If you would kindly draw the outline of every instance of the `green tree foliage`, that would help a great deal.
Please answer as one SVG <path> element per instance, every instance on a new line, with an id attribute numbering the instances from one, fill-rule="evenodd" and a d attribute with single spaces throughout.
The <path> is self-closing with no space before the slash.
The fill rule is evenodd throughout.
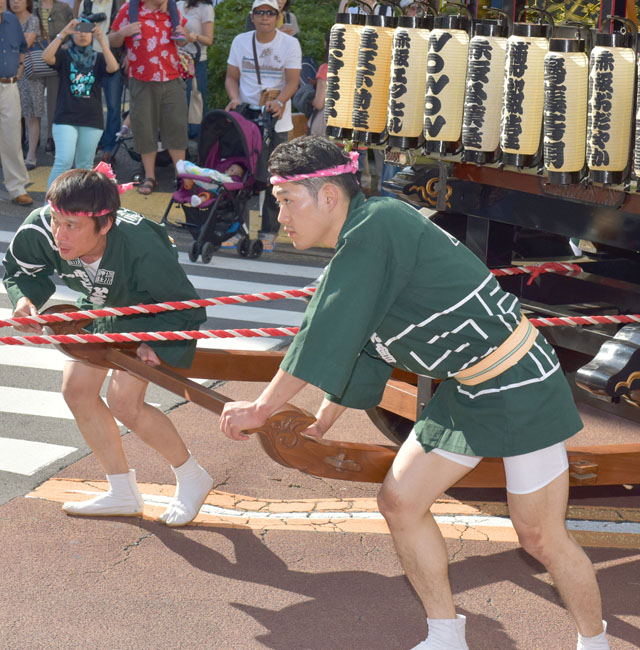
<path id="1" fill-rule="evenodd" d="M 251 0 L 223 0 L 215 9 L 215 22 L 214 43 L 208 50 L 208 69 L 209 75 L 208 104 L 209 108 L 224 108 L 229 101 L 224 88 L 224 81 L 226 70 L 226 63 L 233 38 L 245 29 L 245 21 L 252 4 Z M 318 64 L 323 60 L 325 35 L 334 23 L 339 0 L 291 0 L 289 10 L 295 14 L 300 28 L 299 38 L 303 55 L 312 56 Z"/>

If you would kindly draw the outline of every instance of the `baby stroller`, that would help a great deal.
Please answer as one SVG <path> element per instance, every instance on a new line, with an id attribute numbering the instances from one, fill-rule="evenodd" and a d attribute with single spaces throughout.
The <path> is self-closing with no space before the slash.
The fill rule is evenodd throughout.
<path id="1" fill-rule="evenodd" d="M 209 263 L 223 241 L 239 233 L 243 235 L 235 248 L 240 256 L 257 258 L 263 253 L 262 241 L 250 239 L 246 215 L 248 208 L 247 204 L 252 195 L 266 186 L 266 161 L 263 154 L 269 151 L 273 128 L 271 114 L 257 106 L 241 105 L 236 111 L 212 110 L 205 115 L 201 124 L 198 148 L 198 161 L 205 169 L 192 165 L 183 166 L 184 173 L 178 170 L 177 185 L 162 219 L 165 224 L 171 207 L 175 203 L 180 204 L 185 214 L 185 222 L 178 225 L 190 230 L 194 240 L 188 253 L 190 261 L 195 262 L 200 255 L 203 263 Z M 223 172 L 235 163 L 240 163 L 245 170 L 240 180 L 225 176 Z"/>

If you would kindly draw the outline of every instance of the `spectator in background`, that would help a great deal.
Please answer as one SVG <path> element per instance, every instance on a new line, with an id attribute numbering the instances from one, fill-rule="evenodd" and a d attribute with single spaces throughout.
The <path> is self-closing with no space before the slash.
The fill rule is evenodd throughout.
<path id="1" fill-rule="evenodd" d="M 133 134 L 134 149 L 140 154 L 145 172 L 145 179 L 138 188 L 139 193 L 149 196 L 157 187 L 155 176 L 155 163 L 157 151 L 158 132 L 160 132 L 162 143 L 168 150 L 174 165 L 180 160 L 184 159 L 187 145 L 187 106 L 185 81 L 180 77 L 178 50 L 172 36 L 171 22 L 163 0 L 144 0 L 139 12 L 140 22 L 129 23 L 129 3 L 122 5 L 113 24 L 109 39 L 112 47 L 119 47 L 125 44 L 128 51 L 131 130 Z M 181 16 L 181 24 L 177 29 L 186 36 L 184 28 L 185 20 Z"/>
<path id="2" fill-rule="evenodd" d="M 308 134 L 319 135 L 325 135 L 326 129 L 326 121 L 324 113 L 327 83 L 328 59 L 330 32 L 325 35 L 325 51 L 323 61 L 319 67 L 315 79 L 315 92 L 312 104 L 314 112 L 309 120 Z"/>
<path id="3" fill-rule="evenodd" d="M 207 48 L 213 43 L 215 14 L 211 0 L 179 0 L 177 4 L 179 10 L 186 20 L 185 26 L 187 43 L 182 49 L 196 58 L 195 63 L 195 76 L 197 89 L 200 93 L 202 98 L 203 110 L 206 114 L 207 104 L 208 72 L 207 67 Z M 189 124 L 188 131 L 189 138 L 197 138 L 199 134 L 199 124 Z M 190 104 L 193 80 L 189 79 L 187 83 L 187 103 Z"/>
<path id="4" fill-rule="evenodd" d="M 103 130 L 102 80 L 106 74 L 116 72 L 118 64 L 109 47 L 107 40 L 99 27 L 88 21 L 73 19 L 48 46 L 43 53 L 44 61 L 59 70 L 60 82 L 53 127 L 53 135 L 56 147 L 54 163 L 50 174 L 47 189 L 59 175 L 75 166 L 84 169 L 92 168 L 97 146 Z M 101 41 L 102 53 L 97 53 L 92 46 L 92 40 L 94 36 Z M 68 48 L 60 49 L 63 39 L 72 34 L 72 38 Z"/>
<path id="5" fill-rule="evenodd" d="M 102 151 L 101 158 L 104 162 L 110 163 L 112 159 L 111 151 L 115 148 L 117 134 L 121 127 L 121 105 L 123 84 L 121 72 L 105 75 L 102 81 L 102 87 L 106 109 L 104 128 L 98 147 Z M 81 17 L 91 17 L 106 38 L 117 13 L 122 0 L 83 0 L 78 8 Z M 102 52 L 102 47 L 98 38 L 94 38 L 92 43 L 93 49 L 97 52 Z M 118 62 L 121 57 L 121 53 L 117 51 L 112 51 Z M 94 20 L 101 16 L 105 16 L 100 20 Z"/>
<path id="6" fill-rule="evenodd" d="M 289 10 L 290 0 L 277 0 L 279 8 L 280 14 L 277 21 L 276 28 L 291 36 L 298 38 L 299 28 L 297 19 L 294 13 Z M 245 31 L 251 31 L 255 29 L 251 12 L 246 16 Z"/>
<path id="7" fill-rule="evenodd" d="M 293 128 L 291 113 L 291 98 L 298 88 L 301 66 L 301 49 L 298 40 L 276 28 L 280 11 L 278 0 L 254 0 L 252 8 L 252 18 L 256 31 L 241 33 L 234 38 L 229 53 L 225 84 L 230 101 L 224 110 L 232 110 L 242 103 L 259 104 L 262 91 L 269 89 L 274 97 L 266 100 L 265 107 L 276 120 L 272 148 L 288 140 L 289 133 Z M 277 220 L 279 210 L 268 185 L 262 207 L 262 223 L 259 235 L 265 251 L 274 251 L 275 240 L 279 227 Z M 235 236 L 225 241 L 235 246 L 238 240 L 233 241 Z"/>
<path id="8" fill-rule="evenodd" d="M 25 54 L 27 50 L 27 45 L 19 20 L 13 13 L 6 11 L 6 0 L 0 0 L 0 70 L 0 158 L 5 186 L 13 202 L 25 206 L 33 204 L 33 200 L 27 193 L 25 188 L 29 180 L 21 150 L 21 131 L 20 124 L 21 116 L 20 97 L 17 83 L 23 74 Z"/>
<path id="9" fill-rule="evenodd" d="M 27 171 L 35 168 L 37 164 L 36 153 L 40 135 L 40 121 L 45 112 L 44 99 L 44 83 L 42 79 L 28 79 L 22 76 L 18 83 L 22 115 L 25 121 L 27 133 L 28 149 L 25 162 Z M 16 15 L 22 27 L 25 37 L 27 48 L 31 48 L 41 33 L 41 28 L 37 17 L 33 13 L 33 0 L 9 0 L 9 10 Z"/>
<path id="10" fill-rule="evenodd" d="M 40 0 L 35 12 L 41 24 L 45 41 L 43 45 L 48 45 L 64 28 L 74 17 L 73 11 L 69 5 L 59 0 Z M 54 152 L 55 146 L 52 133 L 53 120 L 55 112 L 59 85 L 59 75 L 53 75 L 45 78 L 45 85 L 47 100 L 47 140 L 45 146 L 46 152 Z"/>

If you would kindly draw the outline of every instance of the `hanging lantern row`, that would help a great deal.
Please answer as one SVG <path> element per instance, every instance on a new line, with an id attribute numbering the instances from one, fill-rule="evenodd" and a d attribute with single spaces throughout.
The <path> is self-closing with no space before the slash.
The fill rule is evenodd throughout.
<path id="1" fill-rule="evenodd" d="M 624 22 L 623 32 L 597 32 L 591 53 L 586 53 L 590 32 L 582 26 L 562 25 L 557 34 L 574 32 L 570 37 L 555 36 L 552 18 L 541 9 L 526 7 L 512 26 L 504 11 L 489 10 L 499 17 L 473 21 L 464 5 L 446 4 L 459 8 L 460 14 L 404 16 L 339 14 L 330 36 L 326 106 L 327 135 L 369 145 L 383 143 L 404 150 L 422 147 L 425 153 L 445 156 L 460 153 L 463 161 L 486 164 L 498 162 L 519 168 L 544 166 L 550 183 L 571 184 L 585 179 L 604 184 L 617 184 L 629 179 L 632 161 L 634 174 L 640 178 L 640 96 L 636 102 L 636 149 L 631 152 L 638 63 L 635 26 L 625 18 L 610 17 L 602 25 Z M 521 21 L 525 13 L 534 14 L 540 23 Z"/>

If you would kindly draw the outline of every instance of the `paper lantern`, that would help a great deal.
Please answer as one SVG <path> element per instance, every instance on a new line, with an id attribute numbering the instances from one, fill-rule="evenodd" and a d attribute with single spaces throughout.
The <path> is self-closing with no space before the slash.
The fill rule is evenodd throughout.
<path id="1" fill-rule="evenodd" d="M 393 38 L 387 124 L 389 138 L 388 145 L 402 149 L 409 149 L 418 147 L 422 141 L 423 124 L 424 120 L 423 99 L 425 97 L 427 61 L 430 27 L 433 27 L 433 17 L 416 17 L 400 16 Z"/>
<path id="2" fill-rule="evenodd" d="M 549 182 L 556 184 L 579 183 L 585 165 L 588 86 L 588 60 L 585 50 L 585 41 L 578 38 L 550 38 L 549 53 L 545 56 L 544 71 L 544 109 L 543 113 L 544 163 Z"/>
<path id="3" fill-rule="evenodd" d="M 427 66 L 424 123 L 425 151 L 442 154 L 451 153 L 458 149 L 462 130 L 462 118 L 464 99 L 467 61 L 469 47 L 468 20 L 461 16 L 453 15 L 437 16 L 434 30 L 430 33 Z"/>
<path id="4" fill-rule="evenodd" d="M 462 129 L 463 160 L 480 164 L 496 162 L 500 154 L 500 119 L 503 91 L 508 27 L 508 23 L 495 20 L 482 20 L 474 26 L 474 35 L 470 41 L 463 108 Z"/>
<path id="5" fill-rule="evenodd" d="M 337 21 L 330 31 L 326 94 L 324 114 L 327 126 L 326 133 L 331 137 L 347 139 L 351 137 L 353 128 L 352 116 L 356 74 L 357 58 L 361 35 L 365 20 L 365 15 L 342 13 L 337 16 Z"/>
<path id="6" fill-rule="evenodd" d="M 386 138 L 387 108 L 388 104 L 392 46 L 396 18 L 391 16 L 368 15 L 361 35 L 358 55 L 352 117 L 354 130 L 351 137 L 356 141 L 368 144 L 381 144 Z"/>
<path id="7" fill-rule="evenodd" d="M 589 181 L 605 184 L 618 184 L 624 181 L 628 170 L 633 110 L 636 64 L 636 55 L 631 46 L 631 38 L 629 34 L 615 33 L 611 34 L 597 33 L 589 64 L 589 91 L 586 152 Z"/>
<path id="8" fill-rule="evenodd" d="M 541 141 L 544 95 L 544 60 L 549 48 L 548 34 L 550 30 L 550 25 L 526 23 L 514 23 L 513 32 L 507 42 L 507 46 L 500 133 L 501 161 L 505 164 L 521 167 L 534 166 L 541 162 Z"/>

